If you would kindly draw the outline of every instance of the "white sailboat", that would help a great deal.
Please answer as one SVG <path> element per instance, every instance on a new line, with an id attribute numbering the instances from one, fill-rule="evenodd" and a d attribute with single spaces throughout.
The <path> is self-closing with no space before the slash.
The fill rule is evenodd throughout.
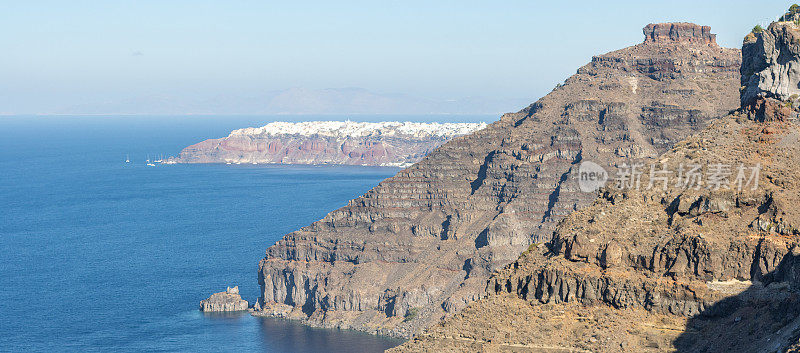
<path id="1" fill-rule="evenodd" d="M 130 163 L 129 155 L 126 154 L 126 158 L 125 163 Z"/>
<path id="2" fill-rule="evenodd" d="M 155 166 L 155 164 L 151 162 L 149 158 L 149 153 L 146 160 L 146 165 L 149 166 Z"/>

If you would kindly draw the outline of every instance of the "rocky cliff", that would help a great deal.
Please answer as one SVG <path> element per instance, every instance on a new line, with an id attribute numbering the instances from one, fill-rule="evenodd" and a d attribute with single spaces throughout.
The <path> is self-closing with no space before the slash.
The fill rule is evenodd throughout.
<path id="1" fill-rule="evenodd" d="M 757 111 L 762 115 L 772 115 L 771 112 L 788 114 L 782 118 L 797 118 L 796 110 L 800 104 L 800 62 L 791 59 L 800 56 L 800 34 L 797 22 L 774 22 L 766 29 L 757 28 L 745 37 L 742 51 L 745 58 L 742 65 L 742 87 L 741 102 L 742 106 L 751 111 Z"/>
<path id="2" fill-rule="evenodd" d="M 800 171 L 800 132 L 789 97 L 798 88 L 791 68 L 800 63 L 797 46 L 788 45 L 800 31 L 796 23 L 773 23 L 768 30 L 750 34 L 745 41 L 743 53 L 741 109 L 709 125 L 703 131 L 679 143 L 652 162 L 656 171 L 672 171 L 672 174 L 644 172 L 638 188 L 622 185 L 607 186 L 591 206 L 574 212 L 559 224 L 550 242 L 530 247 L 516 262 L 494 274 L 488 285 L 488 296 L 397 350 L 402 351 L 454 351 L 473 350 L 646 352 L 650 351 L 709 352 L 757 352 L 796 351 L 800 342 L 800 214 L 800 184 L 796 176 Z M 696 165 L 699 173 L 688 173 Z"/>
<path id="3" fill-rule="evenodd" d="M 682 42 L 704 45 L 716 46 L 716 35 L 711 33 L 711 27 L 707 26 L 700 26 L 690 23 L 665 23 L 660 24 L 650 24 L 644 28 L 645 42 L 661 43 Z"/>
<path id="4" fill-rule="evenodd" d="M 740 51 L 718 47 L 707 28 L 691 24 L 657 24 L 644 27 L 644 43 L 595 57 L 551 93 L 517 113 L 507 114 L 481 131 L 449 141 L 420 161 L 319 221 L 290 234 L 268 249 L 259 266 L 262 314 L 297 318 L 314 325 L 349 328 L 406 337 L 460 310 L 483 295 L 490 274 L 512 262 L 532 244 L 550 240 L 555 226 L 565 215 L 591 204 L 596 194 L 581 192 L 575 178 L 580 161 L 589 160 L 610 168 L 618 158 L 652 158 L 670 149 L 675 143 L 739 106 Z"/>
<path id="5" fill-rule="evenodd" d="M 422 159 L 426 154 L 453 137 L 464 135 L 485 127 L 486 123 L 434 123 L 390 122 L 372 123 L 366 122 L 315 121 L 295 123 L 274 122 L 259 128 L 250 128 L 235 130 L 227 137 L 219 139 L 209 139 L 181 150 L 180 157 L 171 159 L 167 163 L 224 163 L 311 164 L 335 164 L 389 166 L 408 166 Z"/>

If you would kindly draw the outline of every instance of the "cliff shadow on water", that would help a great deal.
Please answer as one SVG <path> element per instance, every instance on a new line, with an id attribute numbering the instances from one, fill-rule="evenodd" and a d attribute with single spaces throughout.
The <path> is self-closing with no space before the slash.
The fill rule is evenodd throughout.
<path id="1" fill-rule="evenodd" d="M 795 250 L 783 257 L 775 270 L 766 274 L 759 274 L 757 261 L 753 265 L 753 283 L 739 294 L 725 298 L 708 307 L 704 311 L 688 320 L 683 333 L 678 336 L 673 343 L 678 352 L 795 352 L 800 348 L 800 296 L 797 292 L 800 276 L 800 251 Z"/>
<path id="2" fill-rule="evenodd" d="M 322 351 L 333 352 L 341 352 L 364 353 L 383 351 L 399 345 L 404 341 L 400 339 L 395 339 L 383 336 L 378 336 L 367 333 L 350 330 L 326 329 L 311 327 L 284 319 L 263 317 L 258 319 L 260 328 L 259 333 L 264 340 L 268 340 L 277 352 L 318 352 Z"/>

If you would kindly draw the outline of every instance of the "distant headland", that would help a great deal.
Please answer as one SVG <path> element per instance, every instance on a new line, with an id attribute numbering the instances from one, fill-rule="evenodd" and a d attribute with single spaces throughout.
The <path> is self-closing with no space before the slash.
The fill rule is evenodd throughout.
<path id="1" fill-rule="evenodd" d="M 274 122 L 258 128 L 248 128 L 235 130 L 226 137 L 206 140 L 183 149 L 178 157 L 171 158 L 165 163 L 216 163 L 239 164 L 319 164 L 405 167 L 419 161 L 431 151 L 452 138 L 468 134 L 485 127 L 486 123 L 434 123 L 388 122 L 316 121 L 295 123 L 285 122 Z"/>

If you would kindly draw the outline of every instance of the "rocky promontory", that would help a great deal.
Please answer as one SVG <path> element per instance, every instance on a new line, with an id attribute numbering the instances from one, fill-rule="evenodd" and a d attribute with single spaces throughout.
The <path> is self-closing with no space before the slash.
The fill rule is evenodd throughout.
<path id="1" fill-rule="evenodd" d="M 791 95 L 798 89 L 794 69 L 800 62 L 800 54 L 795 39 L 800 32 L 799 22 L 781 21 L 747 35 L 743 48 L 741 107 L 679 143 L 650 163 L 656 167 L 632 179 L 620 178 L 624 183 L 606 186 L 592 205 L 572 213 L 559 224 L 549 242 L 530 246 L 517 261 L 494 274 L 487 285 L 488 296 L 400 347 L 396 351 L 506 351 L 681 352 L 797 352 L 800 348 L 800 184 L 800 129 L 794 117 L 797 110 Z"/>
<path id="2" fill-rule="evenodd" d="M 206 312 L 221 312 L 240 311 L 244 311 L 248 309 L 249 303 L 240 297 L 238 286 L 228 287 L 225 292 L 220 292 L 212 294 L 209 298 L 201 301 L 200 304 L 200 310 Z"/>
<path id="3" fill-rule="evenodd" d="M 591 161 L 613 171 L 619 158 L 652 159 L 739 106 L 740 50 L 719 47 L 707 27 L 690 24 L 652 24 L 644 28 L 645 40 L 640 44 L 597 56 L 549 94 L 519 112 L 507 114 L 484 129 L 450 140 L 416 163 L 321 220 L 288 235 L 269 248 L 259 264 L 260 304 L 263 315 L 278 315 L 298 319 L 312 325 L 356 329 L 408 338 L 444 318 L 452 316 L 483 296 L 491 274 L 516 260 L 530 246 L 550 241 L 556 226 L 564 217 L 595 202 L 596 193 L 581 192 L 575 176 L 582 161 Z"/>
<path id="4" fill-rule="evenodd" d="M 167 163 L 304 164 L 334 164 L 406 167 L 422 159 L 425 155 L 450 139 L 476 131 L 485 127 L 486 123 L 438 123 L 382 122 L 378 123 L 343 121 L 314 121 L 297 123 L 281 122 L 273 122 L 259 128 L 250 128 L 235 130 L 227 137 L 219 139 L 209 139 L 183 149 L 178 157 L 170 159 Z"/>

